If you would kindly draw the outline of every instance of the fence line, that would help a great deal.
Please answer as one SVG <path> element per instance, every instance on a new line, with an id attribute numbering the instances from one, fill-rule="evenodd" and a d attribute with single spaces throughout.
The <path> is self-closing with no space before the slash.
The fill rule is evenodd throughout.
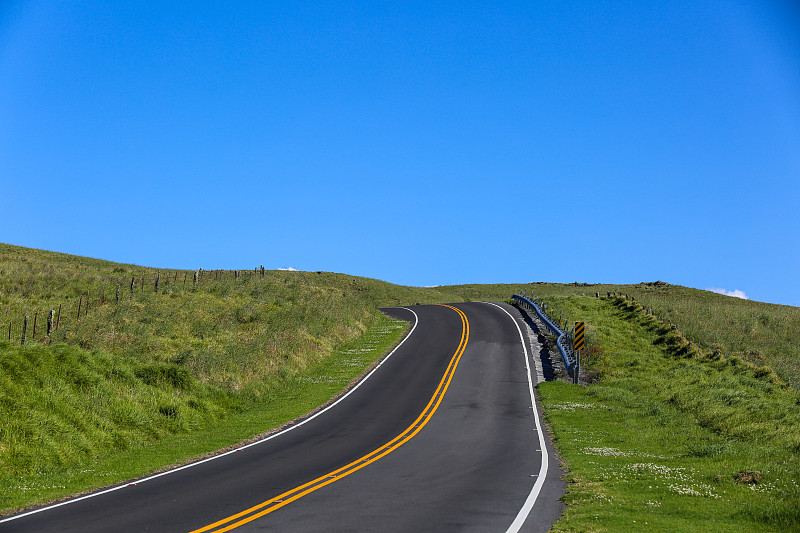
<path id="1" fill-rule="evenodd" d="M 244 279 L 251 280 L 264 277 L 266 273 L 266 268 L 262 265 L 251 270 L 237 271 L 228 271 L 219 269 L 205 270 L 201 268 L 193 272 L 193 284 L 191 290 L 195 290 L 202 285 L 206 285 L 210 281 L 219 281 L 231 279 L 237 281 Z M 179 270 L 175 270 L 173 276 L 166 275 L 162 279 L 160 271 L 141 273 L 131 276 L 130 287 L 130 298 L 134 299 L 138 283 L 139 293 L 144 294 L 148 278 L 153 280 L 153 293 L 158 294 L 161 289 L 165 290 L 171 285 L 177 285 Z M 28 325 L 29 315 L 19 312 L 9 314 L 7 333 L 7 340 L 11 342 L 13 333 L 15 320 L 12 314 L 16 314 L 17 320 L 23 316 L 21 337 L 16 337 L 23 344 L 30 341 L 36 340 L 37 320 L 40 309 L 33 312 L 33 328 L 31 338 L 28 340 Z M 48 342 L 56 332 L 65 327 L 61 320 L 61 314 L 64 303 L 59 303 L 57 311 L 53 309 L 47 310 L 48 316 L 47 334 L 43 336 L 41 334 L 39 342 Z M 79 324 L 82 317 L 87 318 L 90 306 L 91 294 L 91 289 L 79 295 L 78 309 L 74 316 L 76 317 L 75 328 Z M 102 282 L 99 298 L 96 302 L 100 308 L 110 305 L 104 298 L 106 280 Z M 116 278 L 116 292 L 114 304 L 120 304 L 120 292 L 121 280 Z M 183 287 L 185 288 L 188 278 L 188 271 L 184 271 Z M 226 277 L 225 272 L 232 272 L 232 276 Z M 171 276 L 172 284 L 168 283 Z M 53 324 L 53 315 L 56 316 Z M 97 286 L 98 281 L 92 285 Z M 210 278 L 212 272 L 214 277 Z"/>

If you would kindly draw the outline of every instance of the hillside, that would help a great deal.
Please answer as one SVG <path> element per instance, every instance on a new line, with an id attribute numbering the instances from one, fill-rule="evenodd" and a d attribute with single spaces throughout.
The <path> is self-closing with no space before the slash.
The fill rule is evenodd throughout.
<path id="1" fill-rule="evenodd" d="M 573 296 L 551 295 L 544 300 L 560 314 L 586 320 L 588 346 L 582 358 L 588 370 L 589 386 L 574 386 L 559 382 L 542 383 L 538 388 L 560 457 L 567 467 L 568 493 L 563 500 L 569 505 L 554 531 L 639 531 L 736 532 L 749 529 L 776 531 L 800 531 L 800 394 L 760 361 L 756 362 L 690 341 L 670 324 L 648 313 L 649 308 L 624 297 Z M 725 315 L 728 306 L 721 306 L 718 312 Z"/>
<path id="2" fill-rule="evenodd" d="M 522 290 L 537 297 L 563 297 L 571 295 L 601 296 L 605 297 L 609 294 L 626 295 L 631 299 L 652 310 L 653 314 L 676 325 L 686 337 L 704 348 L 727 355 L 736 355 L 755 364 L 770 366 L 785 380 L 800 381 L 800 308 L 740 299 L 706 291 L 659 282 L 647 282 L 627 285 L 599 284 L 561 284 L 535 283 L 526 285 Z"/>
<path id="3" fill-rule="evenodd" d="M 331 399 L 401 337 L 407 324 L 387 319 L 378 306 L 460 300 L 460 296 L 443 290 L 402 287 L 375 280 L 331 273 L 252 270 L 228 271 L 179 271 L 126 265 L 0 244 L 0 352 L 0 417 L 4 422 L 0 436 L 0 509 L 8 509 L 125 479 L 229 445 L 291 420 Z M 46 323 L 50 310 L 55 311 L 49 336 Z"/>
<path id="4" fill-rule="evenodd" d="M 459 293 L 441 289 L 422 289 L 398 286 L 376 280 L 323 272 L 267 271 L 261 269 L 214 271 L 179 271 L 126 265 L 0 244 L 0 321 L 5 338 L 18 343 L 22 336 L 24 317 L 28 316 L 27 340 L 48 344 L 63 342 L 89 350 L 98 349 L 143 361 L 180 365 L 203 382 L 235 391 L 258 386 L 264 378 L 297 371 L 329 354 L 333 346 L 356 337 L 380 316 L 377 306 L 461 300 Z M 53 333 L 45 339 L 47 314 L 54 309 Z M 35 336 L 33 324 L 36 315 Z"/>
<path id="5" fill-rule="evenodd" d="M 515 291 L 545 299 L 563 321 L 586 320 L 590 375 L 597 383 L 585 389 L 549 384 L 541 389 L 548 418 L 580 491 L 587 491 L 589 500 L 574 499 L 562 530 L 585 529 L 608 487 L 602 484 L 580 485 L 589 475 L 602 480 L 605 473 L 585 468 L 585 450 L 606 437 L 590 432 L 580 438 L 564 405 L 594 405 L 599 413 L 630 413 L 635 426 L 611 419 L 608 434 L 642 429 L 644 442 L 654 438 L 644 421 L 650 421 L 666 435 L 696 434 L 705 448 L 684 441 L 663 454 L 681 458 L 711 457 L 726 480 L 740 470 L 767 470 L 776 493 L 763 492 L 774 503 L 773 515 L 765 516 L 747 494 L 731 501 L 749 510 L 745 521 L 794 524 L 800 519 L 791 512 L 798 494 L 774 480 L 797 474 L 775 463 L 796 461 L 795 398 L 786 381 L 800 377 L 800 308 L 742 300 L 659 282 L 624 285 L 555 284 L 547 283 L 448 286 L 428 288 L 403 287 L 377 280 L 325 272 L 270 271 L 259 268 L 218 271 L 156 269 L 0 244 L 0 419 L 0 513 L 137 476 L 231 445 L 306 413 L 335 396 L 400 339 L 407 326 L 380 314 L 379 306 L 507 299 Z M 55 311 L 49 337 L 46 317 Z M 25 344 L 21 343 L 26 315 Z"/>

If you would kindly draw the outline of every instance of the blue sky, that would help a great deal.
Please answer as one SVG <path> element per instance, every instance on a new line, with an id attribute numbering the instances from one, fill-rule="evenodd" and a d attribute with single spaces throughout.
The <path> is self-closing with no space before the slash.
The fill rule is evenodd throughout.
<path id="1" fill-rule="evenodd" d="M 705 289 L 737 290 L 756 300 L 800 306 L 800 9 L 793 1 L 459 2 L 30 2 L 5 0 L 0 9 L 0 242 L 164 268 L 290 268 L 344 272 L 410 285 L 539 281 L 632 283 L 659 280 Z"/>

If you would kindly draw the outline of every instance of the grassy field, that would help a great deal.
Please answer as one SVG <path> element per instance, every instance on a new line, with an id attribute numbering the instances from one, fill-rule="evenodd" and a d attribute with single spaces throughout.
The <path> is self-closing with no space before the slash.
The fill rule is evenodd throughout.
<path id="1" fill-rule="evenodd" d="M 706 350 L 717 351 L 725 355 L 732 354 L 759 365 L 770 366 L 782 379 L 800 381 L 800 319 L 800 308 L 739 299 L 706 291 L 658 282 L 649 282 L 629 285 L 587 284 L 560 284 L 538 283 L 525 285 L 522 290 L 537 297 L 543 298 L 579 295 L 593 296 L 597 293 L 606 298 L 609 293 L 624 294 L 653 311 L 655 315 L 676 325 L 685 337 Z M 565 306 L 562 310 L 565 320 L 572 309 Z M 571 319 L 581 319 L 576 315 Z"/>
<path id="2" fill-rule="evenodd" d="M 11 341 L 20 342 L 26 314 L 28 318 L 27 339 L 49 345 L 62 342 L 89 350 L 98 349 L 143 361 L 179 365 L 205 383 L 234 391 L 248 390 L 253 393 L 270 378 L 298 372 L 331 352 L 333 346 L 359 336 L 380 314 L 376 307 L 420 302 L 429 303 L 460 299 L 460 295 L 443 290 L 403 287 L 370 279 L 330 273 L 249 270 L 237 271 L 202 271 L 194 284 L 195 272 L 150 269 L 0 244 L 0 317 L 6 340 L 10 323 Z M 45 339 L 47 313 L 55 309 L 58 329 Z M 33 319 L 37 313 L 37 339 L 33 338 Z M 120 284 L 120 299 L 116 300 L 117 280 Z"/>
<path id="3" fill-rule="evenodd" d="M 551 305 L 587 322 L 592 356 L 590 367 L 595 382 L 587 387 L 555 382 L 540 384 L 539 390 L 560 456 L 568 470 L 567 510 L 554 529 L 558 531 L 741 531 L 756 528 L 761 531 L 800 531 L 800 395 L 788 388 L 771 369 L 694 344 L 667 325 L 646 314 L 641 306 L 629 300 L 560 295 L 545 298 Z"/>
<path id="4" fill-rule="evenodd" d="M 131 478 L 213 452 L 274 428 L 329 401 L 398 341 L 407 326 L 379 313 L 378 306 L 507 299 L 515 291 L 545 299 L 563 321 L 586 321 L 591 386 L 543 383 L 539 390 L 561 456 L 569 468 L 568 510 L 554 528 L 559 531 L 732 531 L 755 527 L 769 531 L 799 530 L 800 398 L 784 382 L 800 378 L 800 309 L 743 300 L 659 282 L 630 285 L 549 284 L 477 285 L 415 288 L 341 274 L 260 270 L 193 271 L 146 268 L 0 244 L 0 477 L 0 513 Z M 58 327 L 47 336 L 47 313 L 53 309 Z M 28 316 L 25 346 L 21 345 L 24 316 Z M 611 292 L 628 298 L 605 298 Z"/>

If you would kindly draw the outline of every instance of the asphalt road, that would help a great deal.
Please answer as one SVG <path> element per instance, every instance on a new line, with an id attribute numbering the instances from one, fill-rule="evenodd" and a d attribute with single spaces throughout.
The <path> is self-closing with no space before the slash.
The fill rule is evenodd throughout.
<path id="1" fill-rule="evenodd" d="M 558 500 L 564 490 L 555 456 L 538 424 L 540 418 L 534 408 L 518 311 L 504 304 L 472 303 L 449 306 L 419 306 L 389 309 L 385 312 L 416 324 L 404 343 L 352 392 L 325 411 L 272 438 L 203 463 L 101 494 L 10 520 L 0 521 L 0 531 L 118 531 L 416 531 L 547 531 L 563 507 Z"/>

